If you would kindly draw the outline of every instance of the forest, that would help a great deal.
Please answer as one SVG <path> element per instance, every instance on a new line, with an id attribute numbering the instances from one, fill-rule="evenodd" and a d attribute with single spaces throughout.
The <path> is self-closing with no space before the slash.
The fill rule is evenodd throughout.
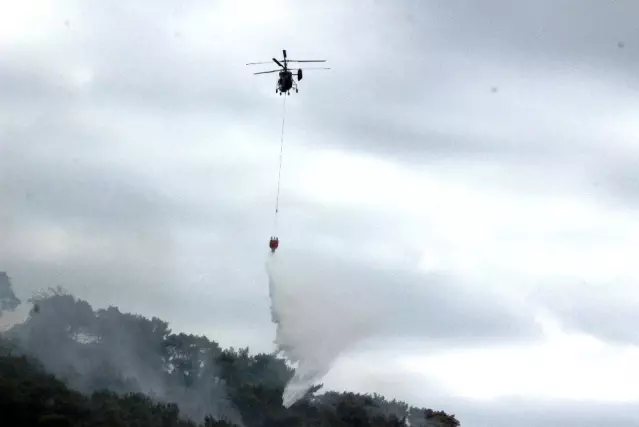
<path id="1" fill-rule="evenodd" d="M 167 322 L 155 317 L 149 319 L 140 315 L 120 312 L 117 306 L 94 310 L 89 303 L 58 288 L 31 298 L 29 315 L 25 321 L 12 326 L 0 335 L 0 412 L 3 420 L 17 426 L 102 426 L 106 427 L 153 426 L 221 426 L 257 427 L 320 426 L 391 427 L 450 427 L 461 426 L 455 416 L 442 411 L 414 407 L 404 402 L 374 394 L 326 391 L 318 384 L 302 399 L 289 408 L 282 406 L 282 392 L 295 371 L 283 359 L 271 354 L 251 354 L 248 348 L 223 348 L 216 342 L 206 337 L 172 332 Z M 0 281 L 0 313 L 15 309 L 22 302 L 13 294 L 5 274 Z"/>

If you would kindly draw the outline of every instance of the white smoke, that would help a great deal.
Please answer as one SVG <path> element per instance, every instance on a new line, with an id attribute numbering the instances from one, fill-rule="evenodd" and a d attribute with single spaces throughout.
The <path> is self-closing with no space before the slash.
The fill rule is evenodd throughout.
<path id="1" fill-rule="evenodd" d="M 295 375 L 286 386 L 283 397 L 283 406 L 289 407 L 304 396 L 309 389 L 326 375 L 339 355 L 358 342 L 372 334 L 377 328 L 378 311 L 374 304 L 363 303 L 367 295 L 354 287 L 349 286 L 350 281 L 343 278 L 331 277 L 325 269 L 317 269 L 318 265 L 296 266 L 285 266 L 275 254 L 271 254 L 266 266 L 269 279 L 269 289 L 271 300 L 272 319 L 277 325 L 277 329 L 275 342 L 277 349 L 289 362 L 296 364 Z"/>
<path id="2" fill-rule="evenodd" d="M 29 315 L 30 307 L 25 304 L 22 304 L 13 311 L 8 311 L 0 312 L 0 334 L 1 334 L 9 330 L 15 326 L 24 323 L 27 319 Z"/>

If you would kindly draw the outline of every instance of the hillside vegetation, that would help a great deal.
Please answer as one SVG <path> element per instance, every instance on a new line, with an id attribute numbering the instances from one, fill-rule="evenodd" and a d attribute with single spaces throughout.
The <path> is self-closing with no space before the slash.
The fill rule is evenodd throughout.
<path id="1" fill-rule="evenodd" d="M 250 354 L 249 349 L 224 349 L 204 336 L 171 333 L 167 323 L 159 319 L 124 313 L 113 307 L 96 311 L 87 302 L 57 290 L 30 300 L 33 307 L 27 320 L 5 332 L 0 340 L 0 412 L 3 420 L 17 426 L 163 426 L 237 426 L 241 427 L 330 426 L 381 427 L 385 426 L 438 427 L 460 426 L 456 418 L 441 411 L 412 407 L 402 401 L 390 400 L 378 395 L 328 392 L 320 393 L 321 385 L 314 387 L 305 398 L 287 409 L 282 406 L 282 391 L 294 372 L 283 360 L 268 354 Z"/>

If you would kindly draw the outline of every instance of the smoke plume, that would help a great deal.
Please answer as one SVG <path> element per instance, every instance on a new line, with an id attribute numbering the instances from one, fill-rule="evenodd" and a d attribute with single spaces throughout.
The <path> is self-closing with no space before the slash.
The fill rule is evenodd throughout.
<path id="1" fill-rule="evenodd" d="M 181 414 L 192 420 L 200 421 L 209 414 L 218 419 L 224 418 L 242 426 L 241 416 L 228 397 L 225 387 L 220 380 L 214 358 L 221 350 L 217 343 L 209 341 L 207 337 L 172 333 L 167 323 L 155 317 L 148 319 L 139 315 L 120 312 L 116 307 L 94 310 L 89 303 L 58 289 L 37 295 L 29 300 L 33 305 L 25 321 L 14 325 L 1 335 L 14 341 L 23 352 L 38 359 L 46 369 L 64 381 L 72 388 L 84 393 L 107 389 L 117 393 L 142 392 L 157 401 L 178 403 Z M 12 309 L 18 300 L 5 292 L 3 307 Z"/>
<path id="2" fill-rule="evenodd" d="M 317 269 L 317 264 L 304 266 L 298 264 L 287 266 L 272 253 L 266 265 L 269 281 L 269 289 L 271 300 L 272 320 L 277 326 L 275 343 L 278 352 L 296 367 L 294 376 L 286 386 L 283 397 L 283 405 L 288 408 L 304 396 L 311 387 L 319 382 L 328 372 L 339 355 L 375 331 L 377 326 L 375 305 L 362 303 L 364 295 L 350 285 L 344 277 L 330 277 L 325 270 Z"/>

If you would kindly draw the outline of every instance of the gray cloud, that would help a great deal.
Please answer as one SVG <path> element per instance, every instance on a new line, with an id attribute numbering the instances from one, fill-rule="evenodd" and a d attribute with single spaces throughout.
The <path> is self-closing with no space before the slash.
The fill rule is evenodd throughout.
<path id="1" fill-rule="evenodd" d="M 335 373 L 325 384 L 340 390 L 348 382 L 348 388 L 364 393 L 371 392 L 385 393 L 390 390 L 392 395 L 413 405 L 442 410 L 450 414 L 454 414 L 462 426 L 485 427 L 527 426 L 532 427 L 563 426 L 578 427 L 582 426 L 595 427 L 609 423 L 625 427 L 635 426 L 639 421 L 639 404 L 631 402 L 623 402 L 617 403 L 571 400 L 516 397 L 505 397 L 486 400 L 475 400 L 452 395 L 441 388 L 437 381 L 429 377 L 414 373 L 408 374 L 398 369 L 390 363 L 372 359 L 380 364 L 365 370 L 361 374 L 337 367 Z"/>
<path id="2" fill-rule="evenodd" d="M 639 345 L 639 334 L 636 327 L 639 323 L 639 295 L 632 290 L 632 285 L 625 287 L 625 283 L 618 281 L 611 281 L 600 283 L 585 280 L 575 283 L 567 283 L 559 287 L 544 287 L 539 290 L 535 297 L 542 305 L 552 310 L 562 322 L 567 330 L 583 332 L 587 333 L 614 344 L 631 345 Z"/>
<path id="3" fill-rule="evenodd" d="M 628 3 L 578 2 L 538 2 L 524 6 L 496 0 L 480 5 L 450 5 L 443 7 L 429 3 L 407 2 L 399 4 L 378 30 L 384 36 L 369 44 L 361 43 L 372 51 L 356 64 L 347 62 L 347 70 L 342 77 L 345 90 L 341 93 L 316 93 L 304 104 L 314 130 L 303 131 L 307 140 L 323 145 L 333 145 L 420 166 L 445 162 L 453 166 L 461 160 L 483 163 L 502 169 L 512 182 L 540 181 L 539 175 L 547 178 L 546 190 L 550 190 L 553 182 L 570 182 L 573 189 L 598 198 L 624 193 L 624 180 L 601 183 L 602 176 L 616 175 L 617 161 L 629 155 L 614 145 L 619 139 L 598 129 L 595 125 L 632 106 L 630 99 L 639 86 L 632 50 L 617 48 L 617 38 L 636 39 L 637 30 L 631 18 L 635 7 Z M 493 85 L 499 89 L 497 93 L 490 92 Z M 593 191 L 592 183 L 602 184 Z"/>
<path id="4" fill-rule="evenodd" d="M 621 63 L 631 64 L 633 43 L 639 33 L 632 19 L 639 9 L 634 2 L 605 2 L 594 0 L 578 2 L 570 0 L 555 1 L 545 0 L 521 5 L 503 0 L 491 0 L 478 4 L 459 4 L 442 7 L 410 1 L 405 7 L 406 16 L 413 22 L 429 25 L 413 25 L 412 30 L 423 33 L 425 28 L 429 28 L 429 34 L 442 42 L 455 43 L 459 48 L 469 52 L 491 53 L 503 60 L 513 60 L 525 62 L 567 63 L 587 65 L 617 67 Z M 624 41 L 629 51 L 620 51 L 617 44 Z"/>
<path id="5" fill-rule="evenodd" d="M 453 412 L 457 415 L 461 423 L 479 427 L 502 427 L 517 425 L 535 427 L 543 427 L 554 425 L 581 427 L 594 427 L 609 423 L 619 426 L 635 426 L 639 422 L 638 405 L 630 403 L 611 404 L 590 402 L 572 402 L 514 399 L 505 399 L 496 403 L 482 404 L 455 399 L 450 401 L 445 407 L 454 408 Z"/>
<path id="6" fill-rule="evenodd" d="M 593 173 L 593 185 L 595 186 L 596 194 L 600 195 L 607 203 L 625 208 L 635 209 L 639 200 L 639 175 L 638 171 L 639 161 L 639 154 L 629 153 L 624 153 L 625 155 L 612 156 L 606 161 L 602 161 L 600 168 Z"/>

